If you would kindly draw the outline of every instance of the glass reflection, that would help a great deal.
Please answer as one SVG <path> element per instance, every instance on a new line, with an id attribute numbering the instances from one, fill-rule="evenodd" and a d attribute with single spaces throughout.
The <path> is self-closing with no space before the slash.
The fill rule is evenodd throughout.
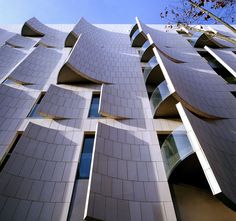
<path id="1" fill-rule="evenodd" d="M 174 132 L 168 136 L 165 140 L 161 147 L 162 158 L 163 158 L 165 170 L 168 177 L 176 166 L 183 160 L 188 156 L 194 152 L 187 136 L 185 132 Z"/>

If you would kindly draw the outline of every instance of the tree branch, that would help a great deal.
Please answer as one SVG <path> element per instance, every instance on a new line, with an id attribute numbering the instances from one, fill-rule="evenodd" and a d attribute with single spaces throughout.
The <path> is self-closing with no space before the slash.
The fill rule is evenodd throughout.
<path id="1" fill-rule="evenodd" d="M 212 18 L 221 23 L 231 30 L 232 32 L 236 33 L 236 29 L 232 26 L 226 22 L 224 21 L 220 18 L 209 11 L 200 6 L 191 0 L 188 0 L 189 3 L 194 7 L 198 9 L 205 14 L 208 15 Z"/>

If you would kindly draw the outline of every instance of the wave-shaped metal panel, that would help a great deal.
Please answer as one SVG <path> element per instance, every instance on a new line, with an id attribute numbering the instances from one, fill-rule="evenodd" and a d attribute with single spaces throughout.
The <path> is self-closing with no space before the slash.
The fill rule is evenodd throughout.
<path id="1" fill-rule="evenodd" d="M 166 32 L 152 28 L 146 25 L 139 20 L 138 19 L 138 23 L 144 33 L 146 34 L 150 44 L 154 44 L 154 45 L 158 50 L 159 51 L 169 59 L 177 63 L 181 63 L 189 61 L 193 62 L 197 55 L 199 58 L 199 56 L 189 43 L 183 37 L 179 35 L 174 32 Z M 147 48 L 147 50 L 149 49 L 150 50 L 152 48 Z M 172 40 L 175 39 L 174 41 Z"/>
<path id="2" fill-rule="evenodd" d="M 81 147 L 73 133 L 69 132 L 55 130 L 43 127 L 35 124 L 30 123 L 27 127 L 11 155 L 8 161 L 0 174 L 0 195 L 2 208 L 0 212 L 0 220 L 52 220 L 56 221 L 61 220 L 66 220 L 70 204 L 79 156 Z M 82 133 L 75 132 L 77 136 L 82 136 Z"/>
<path id="3" fill-rule="evenodd" d="M 42 23 L 37 19 L 34 17 L 25 22 L 25 23 L 22 28 L 22 34 L 23 36 L 36 37 L 42 37 L 39 43 L 48 47 L 54 47 L 63 48 L 66 37 L 67 34 L 58 30 L 51 28 L 47 26 Z"/>
<path id="4" fill-rule="evenodd" d="M 176 99 L 180 101 L 190 110 L 201 116 L 209 118 L 229 118 L 236 117 L 236 102 L 235 98 L 228 90 L 227 86 L 222 78 L 216 74 L 206 62 L 199 60 L 199 63 L 193 63 L 192 62 L 190 66 L 189 63 L 177 64 L 171 61 L 164 56 L 160 53 L 158 53 L 158 61 L 162 64 L 162 68 L 165 73 L 170 80 L 167 83 L 173 86 L 176 93 L 174 95 Z"/>
<path id="5" fill-rule="evenodd" d="M 22 83 L 23 84 L 31 84 L 44 85 L 46 81 L 50 78 L 50 76 L 53 72 L 57 66 L 61 58 L 62 54 L 59 52 L 53 49 L 46 48 L 42 46 L 38 46 L 17 68 L 10 74 L 9 78 L 11 78 Z"/>
<path id="6" fill-rule="evenodd" d="M 139 59 L 137 55 L 132 50 L 132 53 L 126 53 L 108 48 L 102 45 L 97 43 L 96 38 L 91 35 L 81 35 L 73 49 L 68 59 L 64 65 L 59 73 L 58 78 L 58 83 L 71 83 L 92 82 L 101 84 L 102 83 L 126 83 L 127 75 L 131 81 L 137 81 L 134 79 L 140 76 L 140 67 L 136 66 Z M 106 40 L 104 38 L 104 43 Z"/>
<path id="7" fill-rule="evenodd" d="M 75 91 L 63 88 L 53 85 L 51 85 L 44 97 L 40 103 L 38 110 L 38 112 L 44 116 L 54 119 L 63 119 L 80 118 L 83 116 L 83 112 L 85 107 L 85 99 L 81 96 L 80 96 L 78 91 Z"/>
<path id="8" fill-rule="evenodd" d="M 158 45 L 171 48 L 176 48 L 176 47 L 180 48 L 189 46 L 189 43 L 181 36 L 177 34 L 176 33 L 176 32 L 167 31 L 165 32 L 161 30 L 155 29 L 143 23 L 142 21 L 138 20 L 138 24 L 146 35 L 149 34 L 154 38 L 155 36 L 155 43 Z M 173 40 L 173 36 L 175 40 L 174 42 Z"/>
<path id="9" fill-rule="evenodd" d="M 236 54 L 231 51 L 222 49 L 214 49 L 207 47 L 204 48 L 221 64 L 236 78 Z"/>
<path id="10" fill-rule="evenodd" d="M 218 42 L 222 47 L 223 48 L 235 48 L 236 44 L 235 46 L 235 43 L 232 43 L 228 41 L 218 38 L 214 38 L 214 40 Z"/>
<path id="11" fill-rule="evenodd" d="M 97 132 L 92 160 L 90 184 L 89 185 L 85 214 L 85 220 L 114 220 L 121 221 L 138 220 L 142 221 L 147 220 L 151 221 L 158 220 L 163 220 L 167 219 L 167 214 L 172 216 L 172 219 L 175 220 L 174 212 L 166 176 L 161 175 L 164 171 L 163 161 L 160 161 L 161 157 L 160 149 L 150 139 L 149 134 L 140 132 L 140 133 L 119 129 L 98 122 Z M 166 213 L 162 209 L 164 205 Z"/>
<path id="12" fill-rule="evenodd" d="M 19 89 L 2 84 L 0 87 L 0 143 L 0 160 L 1 160 L 10 144 L 16 133 L 21 123 L 27 116 L 31 109 L 39 94 L 37 91 L 25 90 L 23 88 Z"/>
<path id="13" fill-rule="evenodd" d="M 5 44 L 6 41 L 14 35 L 16 35 L 12 32 L 10 32 L 4 29 L 1 29 L 0 27 L 0 46 Z"/>
<path id="14" fill-rule="evenodd" d="M 24 57 L 26 55 L 23 51 L 10 47 L 6 45 L 0 47 L 0 79 L 2 78 L 17 65 L 17 63 L 21 61 Z"/>
<path id="15" fill-rule="evenodd" d="M 150 117 L 148 108 L 143 104 L 143 98 L 146 97 L 146 93 L 144 92 L 131 91 L 129 87 L 127 87 L 119 85 L 105 85 L 105 83 L 102 87 L 101 100 L 100 99 L 99 113 L 104 116 L 110 117 L 115 119 L 134 118 L 139 118 Z"/>
<path id="16" fill-rule="evenodd" d="M 13 47 L 18 48 L 22 48 L 29 49 L 36 45 L 36 43 L 40 40 L 34 40 L 30 38 L 25 37 L 18 34 L 15 35 L 6 41 L 6 45 L 7 44 Z"/>
<path id="17" fill-rule="evenodd" d="M 85 35 L 89 35 L 95 39 L 92 39 L 98 43 L 96 44 L 101 44 L 104 46 L 110 47 L 114 48 L 115 46 L 119 47 L 123 46 L 127 48 L 127 40 L 129 39 L 127 34 L 117 33 L 105 30 L 101 28 L 99 28 L 93 25 L 88 22 L 83 18 L 80 19 L 80 20 L 75 26 L 68 36 L 65 42 L 65 46 L 69 47 L 73 47 L 75 44 L 78 38 L 81 34 Z"/>

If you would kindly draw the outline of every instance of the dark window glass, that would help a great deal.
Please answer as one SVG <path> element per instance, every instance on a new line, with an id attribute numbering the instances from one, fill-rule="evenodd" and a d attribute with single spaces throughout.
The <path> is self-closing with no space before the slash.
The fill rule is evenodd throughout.
<path id="1" fill-rule="evenodd" d="M 78 168 L 77 175 L 76 179 L 88 179 L 89 177 L 89 175 L 91 163 L 92 154 L 94 141 L 94 135 L 85 135 L 83 143 L 82 151 Z"/>
<path id="2" fill-rule="evenodd" d="M 93 94 L 90 108 L 89 112 L 89 116 L 88 117 L 92 118 L 96 118 L 100 117 L 99 113 L 98 112 L 99 102 L 100 98 L 100 94 Z"/>
<path id="3" fill-rule="evenodd" d="M 170 134 L 158 134 L 158 138 L 160 146 L 161 147 L 165 140 L 169 135 Z"/>
<path id="4" fill-rule="evenodd" d="M 231 92 L 235 98 L 236 96 L 236 91 L 232 91 L 234 92 Z"/>
<path id="5" fill-rule="evenodd" d="M 32 108 L 29 114 L 28 113 L 28 117 L 33 118 L 44 118 L 40 115 L 39 115 L 37 111 L 38 111 L 39 105 L 45 94 L 46 93 L 41 93 L 37 101 Z"/>

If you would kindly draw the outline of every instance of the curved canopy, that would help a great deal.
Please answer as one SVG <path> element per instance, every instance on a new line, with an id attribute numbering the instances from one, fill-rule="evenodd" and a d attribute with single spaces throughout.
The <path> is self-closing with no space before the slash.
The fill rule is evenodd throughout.
<path id="1" fill-rule="evenodd" d="M 50 77 L 55 70 L 59 69 L 58 65 L 60 60 L 62 56 L 62 54 L 56 50 L 48 48 L 46 48 L 42 46 L 38 46 L 23 62 L 19 64 L 9 76 L 11 78 L 24 84 L 35 84 L 40 85 L 43 87 L 45 83 Z"/>
<path id="2" fill-rule="evenodd" d="M 45 25 L 38 20 L 34 17 L 24 23 L 21 34 L 24 36 L 37 37 L 42 37 L 39 43 L 48 47 L 63 48 L 67 33 L 51 28 Z"/>
<path id="3" fill-rule="evenodd" d="M 68 47 L 73 47 L 81 34 L 84 35 L 89 35 L 91 39 L 93 36 L 93 40 L 102 45 L 105 47 L 113 47 L 111 48 L 125 46 L 127 49 L 127 47 L 126 43 L 128 39 L 128 35 L 126 34 L 118 33 L 105 30 L 101 28 L 99 28 L 93 25 L 88 22 L 83 18 L 80 19 L 80 20 L 75 26 L 71 32 L 70 32 L 65 41 L 65 46 Z"/>
<path id="4" fill-rule="evenodd" d="M 13 48 L 7 45 L 3 45 L 5 46 L 0 47 L 0 79 L 5 77 L 7 73 L 13 69 L 26 55 L 24 52 L 15 48 Z"/>
<path id="5" fill-rule="evenodd" d="M 136 132 L 120 129 L 100 123 L 98 123 L 94 148 L 94 152 L 90 171 L 91 175 L 86 204 L 85 215 L 85 220 L 118 220 L 131 221 L 133 216 L 137 220 L 143 220 L 154 221 L 168 218 L 166 217 L 173 212 L 173 207 L 168 210 L 168 214 L 162 209 L 166 202 L 172 205 L 167 179 L 164 170 L 163 162 L 160 161 L 161 157 L 160 148 L 152 143 L 150 136 L 143 136 L 142 141 Z M 148 215 L 143 218 L 139 208 L 145 208 L 145 211 L 148 211 Z M 156 137 L 155 132 L 152 136 Z"/>
<path id="6" fill-rule="evenodd" d="M 46 220 L 49 216 L 53 220 L 66 220 L 68 215 L 71 199 L 81 147 L 78 143 L 78 138 L 83 136 L 83 132 L 77 132 L 75 136 L 70 132 L 55 130 L 44 127 L 31 123 L 30 122 L 15 147 L 10 157 L 0 175 L 0 194 L 1 202 L 5 204 L 0 213 L 0 219 L 3 220 L 9 219 L 14 220 Z"/>
<path id="7" fill-rule="evenodd" d="M 227 86 L 222 78 L 215 73 L 207 63 L 200 59 L 199 58 L 198 63 L 191 63 L 191 65 L 183 63 L 184 64 L 177 64 L 171 61 L 164 56 L 160 52 L 157 58 L 160 63 L 163 70 L 168 76 L 167 77 L 171 80 L 167 83 L 172 85 L 175 91 L 176 99 L 182 102 L 184 105 L 186 107 L 193 112 L 203 117 L 212 118 L 229 118 L 236 117 L 236 102 L 235 98 L 228 90 Z"/>
<path id="8" fill-rule="evenodd" d="M 81 96 L 80 95 L 79 91 L 70 90 L 65 88 L 59 87 L 55 85 L 51 85 L 40 103 L 38 108 L 37 110 L 41 115 L 54 119 L 75 119 L 82 118 L 84 109 L 85 101 L 85 99 Z"/>
<path id="9" fill-rule="evenodd" d="M 135 78 L 139 76 L 140 72 L 140 67 L 137 66 L 137 62 L 139 62 L 139 58 L 135 54 L 135 52 L 131 50 L 131 53 L 124 53 L 121 51 L 101 45 L 101 41 L 97 42 L 96 33 L 93 35 L 81 35 L 68 58 L 66 62 L 60 71 L 58 77 L 58 83 L 69 83 L 88 82 L 99 83 L 97 84 L 106 83 L 119 83 L 123 82 L 126 77 L 129 76 L 130 80 L 135 82 Z M 106 42 L 104 38 L 103 43 L 105 46 Z M 127 38 L 126 45 L 129 41 Z"/>
<path id="10" fill-rule="evenodd" d="M 0 139 L 0 161 L 2 162 L 3 158 L 11 145 L 14 138 L 20 126 L 23 121 L 27 116 L 36 100 L 39 94 L 39 91 L 34 90 L 28 90 L 22 87 L 16 86 L 16 88 L 13 86 L 9 86 L 1 83 L 0 88 L 0 136 L 5 139 Z M 0 178 L 1 182 L 3 180 Z"/>
<path id="11" fill-rule="evenodd" d="M 2 29 L 0 27 L 0 46 L 5 44 L 6 41 L 10 38 L 15 35 L 15 33 L 7 31 L 8 30 Z"/>
<path id="12" fill-rule="evenodd" d="M 195 51 L 189 44 L 187 41 L 180 36 L 175 33 L 168 32 L 164 32 L 150 27 L 143 23 L 139 20 L 137 20 L 139 28 L 146 36 L 148 40 L 150 45 L 154 45 L 158 50 L 159 51 L 169 59 L 177 63 L 183 63 L 190 59 L 193 55 Z M 175 41 L 172 41 L 174 37 Z M 149 49 L 148 47 L 147 50 Z"/>
<path id="13" fill-rule="evenodd" d="M 25 37 L 18 34 L 15 35 L 6 41 L 6 45 L 7 44 L 11 46 L 16 48 L 20 48 L 29 49 L 36 45 L 36 43 L 40 40 L 34 40 L 30 38 Z"/>
<path id="14" fill-rule="evenodd" d="M 144 92 L 139 91 L 135 91 L 124 85 L 109 85 L 103 84 L 99 109 L 99 113 L 104 116 L 110 117 L 116 119 L 128 119 L 137 118 L 142 119 L 146 117 L 151 117 L 151 114 L 148 107 L 144 106 L 142 102 L 143 98 L 146 97 L 146 93 Z"/>

